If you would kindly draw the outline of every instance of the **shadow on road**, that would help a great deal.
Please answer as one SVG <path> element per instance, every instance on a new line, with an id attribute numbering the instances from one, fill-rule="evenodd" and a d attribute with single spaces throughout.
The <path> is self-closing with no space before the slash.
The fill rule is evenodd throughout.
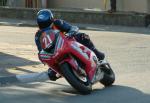
<path id="1" fill-rule="evenodd" d="M 8 54 L 0 52 L 0 76 L 6 74 L 10 74 L 10 75 L 12 74 L 7 71 L 9 69 L 13 69 L 29 73 L 32 73 L 32 71 L 23 69 L 18 67 L 20 66 L 24 66 L 33 65 L 37 65 L 41 63 L 33 61 L 23 58 Z"/>
<path id="2" fill-rule="evenodd" d="M 61 95 L 65 95 L 66 101 L 61 102 L 64 103 L 81 103 L 79 102 L 85 103 L 83 102 L 88 103 L 93 103 L 91 102 L 98 103 L 149 103 L 150 101 L 150 94 L 146 94 L 139 90 L 135 88 L 124 86 L 118 85 L 114 85 L 114 86 L 106 88 L 96 89 L 94 89 L 92 93 L 89 95 L 81 95 L 72 88 L 68 88 L 62 89 L 62 91 L 57 92 L 57 90 L 52 90 L 53 95 L 55 92 L 55 94 L 57 93 L 56 97 L 59 93 Z M 71 94 L 72 96 L 69 95 Z"/>
<path id="3" fill-rule="evenodd" d="M 139 90 L 135 88 L 124 86 L 119 85 L 115 85 L 111 87 L 106 88 L 96 89 L 89 95 L 82 95 L 78 94 L 75 90 L 68 85 L 69 86 L 62 85 L 64 86 L 59 86 L 57 87 L 56 85 L 61 85 L 59 84 L 54 84 L 55 86 L 52 88 L 47 87 L 46 90 L 41 87 L 43 86 L 39 84 L 39 85 L 28 84 L 27 86 L 23 86 L 15 87 L 7 89 L 0 88 L 0 95 L 3 95 L 3 98 L 0 98 L 0 101 L 4 102 L 2 103 L 6 103 L 10 100 L 7 99 L 11 98 L 11 101 L 16 103 L 20 103 L 21 102 L 26 101 L 26 103 L 30 103 L 33 101 L 37 103 L 41 103 L 42 101 L 45 103 L 94 103 L 92 102 L 97 103 L 149 103 L 150 99 L 150 95 L 148 94 L 146 94 Z M 10 92 L 11 90 L 11 94 Z"/>

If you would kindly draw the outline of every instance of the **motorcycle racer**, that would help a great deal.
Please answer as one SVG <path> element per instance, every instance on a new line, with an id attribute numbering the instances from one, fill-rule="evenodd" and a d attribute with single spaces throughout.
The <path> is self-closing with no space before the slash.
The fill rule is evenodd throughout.
<path id="1" fill-rule="evenodd" d="M 43 51 L 49 52 L 54 48 L 57 38 L 59 34 L 58 29 L 61 32 L 66 33 L 69 37 L 73 37 L 72 36 L 76 39 L 76 41 L 84 45 L 90 49 L 95 53 L 99 60 L 103 60 L 105 57 L 104 53 L 101 52 L 96 49 L 93 43 L 90 39 L 90 38 L 87 34 L 83 33 L 79 33 L 79 28 L 77 26 L 73 26 L 68 23 L 65 21 L 60 19 L 56 19 L 53 17 L 53 13 L 48 9 L 41 9 L 37 14 L 37 22 L 39 29 L 36 33 L 35 36 L 35 41 L 38 51 L 45 50 Z M 49 68 L 48 73 L 50 80 L 56 81 L 59 77 L 56 76 L 56 72 Z M 46 36 L 44 32 L 47 31 L 51 31 L 52 29 L 53 33 L 49 36 Z M 44 43 L 45 45 L 42 44 Z"/>

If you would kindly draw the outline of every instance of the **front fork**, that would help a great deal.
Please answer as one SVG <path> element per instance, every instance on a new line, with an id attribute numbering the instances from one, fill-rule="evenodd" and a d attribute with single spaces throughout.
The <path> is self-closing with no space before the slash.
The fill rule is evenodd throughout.
<path id="1" fill-rule="evenodd" d="M 92 81 L 90 82 L 93 84 L 100 81 L 102 78 L 103 80 L 104 74 L 104 73 L 101 69 L 103 65 L 104 67 L 104 65 L 109 67 L 110 68 L 111 68 L 109 64 L 106 60 L 101 60 L 103 61 L 99 61 L 97 64 L 97 71 L 96 69 L 95 75 Z"/>

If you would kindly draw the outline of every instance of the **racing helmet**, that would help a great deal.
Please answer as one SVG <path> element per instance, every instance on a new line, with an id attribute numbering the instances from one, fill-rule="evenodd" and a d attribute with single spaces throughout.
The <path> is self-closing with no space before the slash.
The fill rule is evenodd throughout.
<path id="1" fill-rule="evenodd" d="M 37 14 L 37 23 L 40 29 L 46 28 L 46 27 L 50 26 L 53 21 L 54 17 L 53 16 L 53 12 L 52 14 L 51 10 L 47 9 L 44 9 L 40 10 Z"/>

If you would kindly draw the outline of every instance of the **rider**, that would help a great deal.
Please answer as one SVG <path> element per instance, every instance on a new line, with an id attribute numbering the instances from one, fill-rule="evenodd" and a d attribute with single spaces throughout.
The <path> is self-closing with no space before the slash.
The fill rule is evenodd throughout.
<path id="1" fill-rule="evenodd" d="M 44 31 L 47 30 L 58 30 L 62 32 L 65 32 L 68 36 L 72 37 L 73 35 L 74 37 L 77 41 L 78 42 L 86 46 L 94 52 L 98 58 L 98 60 L 103 60 L 105 57 L 104 53 L 102 53 L 96 49 L 94 45 L 87 34 L 83 33 L 79 33 L 79 28 L 77 26 L 73 26 L 69 24 L 65 21 L 60 19 L 56 19 L 54 18 L 52 13 L 51 10 L 47 9 L 44 9 L 40 10 L 37 14 L 37 22 L 39 29 L 36 33 L 35 36 L 35 42 L 37 46 L 39 52 L 43 49 L 47 51 L 51 48 L 53 47 L 49 47 L 49 46 L 45 48 L 42 47 L 41 42 L 41 36 L 42 36 Z M 50 80 L 56 81 L 55 80 L 59 78 L 56 76 L 56 72 L 52 70 L 49 67 L 48 74 L 50 78 Z M 54 41 L 58 38 L 57 37 L 56 35 L 52 35 L 55 36 L 55 40 L 51 38 L 51 39 L 54 43 L 53 44 L 54 47 L 55 43 Z"/>

